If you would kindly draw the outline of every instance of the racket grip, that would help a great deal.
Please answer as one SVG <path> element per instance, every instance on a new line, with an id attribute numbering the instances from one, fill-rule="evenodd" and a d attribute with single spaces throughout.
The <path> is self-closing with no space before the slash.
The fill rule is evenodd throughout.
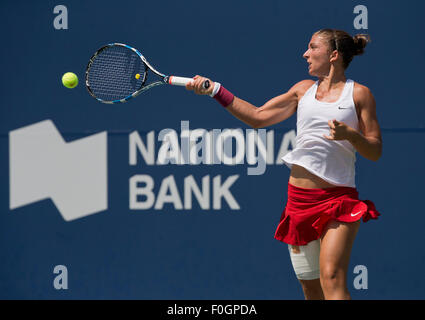
<path id="1" fill-rule="evenodd" d="M 192 78 L 182 77 L 173 76 L 169 76 L 168 83 L 171 85 L 184 86 L 188 83 L 193 81 L 193 79 Z"/>
<path id="2" fill-rule="evenodd" d="M 186 86 L 186 84 L 193 81 L 193 78 L 181 77 L 173 76 L 169 76 L 168 81 L 169 84 L 172 85 L 182 86 Z M 208 89 L 210 87 L 210 83 L 207 79 L 203 84 L 204 89 Z"/>

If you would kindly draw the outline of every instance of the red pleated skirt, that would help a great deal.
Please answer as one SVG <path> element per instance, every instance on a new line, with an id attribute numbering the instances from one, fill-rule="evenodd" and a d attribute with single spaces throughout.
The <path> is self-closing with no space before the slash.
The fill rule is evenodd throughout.
<path id="1" fill-rule="evenodd" d="M 364 223 L 371 219 L 377 219 L 380 214 L 376 209 L 374 203 L 369 200 L 359 200 L 356 188 L 348 187 L 336 187 L 320 189 L 309 189 L 297 187 L 288 182 L 288 199 L 275 234 L 275 239 L 293 245 L 305 245 L 312 241 L 320 238 L 325 226 L 330 220 L 334 220 L 344 222 L 352 222 L 357 221 L 362 218 Z"/>

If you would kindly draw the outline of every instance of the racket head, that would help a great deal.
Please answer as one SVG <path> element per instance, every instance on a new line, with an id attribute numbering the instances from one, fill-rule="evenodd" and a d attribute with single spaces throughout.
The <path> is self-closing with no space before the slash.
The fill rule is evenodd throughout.
<path id="1" fill-rule="evenodd" d="M 85 77 L 87 90 L 97 100 L 104 103 L 123 103 L 136 96 L 143 90 L 146 82 L 149 69 L 143 56 L 138 50 L 125 44 L 117 43 L 112 43 L 102 47 L 95 52 L 90 59 L 86 69 Z"/>

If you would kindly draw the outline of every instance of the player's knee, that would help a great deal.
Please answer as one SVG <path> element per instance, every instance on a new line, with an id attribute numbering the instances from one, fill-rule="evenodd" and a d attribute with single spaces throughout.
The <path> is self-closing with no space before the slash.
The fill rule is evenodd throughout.
<path id="1" fill-rule="evenodd" d="M 331 265 L 324 265 L 326 266 L 321 266 L 320 273 L 320 281 L 323 288 L 333 288 L 343 286 L 345 285 L 345 274 L 344 270 L 335 266 Z"/>
<path id="2" fill-rule="evenodd" d="M 307 298 L 317 299 L 322 297 L 322 290 L 319 278 L 312 280 L 299 280 L 300 283 L 305 296 Z"/>

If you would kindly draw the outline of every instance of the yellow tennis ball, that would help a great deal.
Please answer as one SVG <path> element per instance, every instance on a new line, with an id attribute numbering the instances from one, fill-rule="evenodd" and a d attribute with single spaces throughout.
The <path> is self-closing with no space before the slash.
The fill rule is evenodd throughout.
<path id="1" fill-rule="evenodd" d="M 78 84 L 78 78 L 75 73 L 70 72 L 66 72 L 62 77 L 62 82 L 65 87 L 69 88 L 73 88 L 77 86 Z"/>
<path id="2" fill-rule="evenodd" d="M 140 78 L 140 74 L 137 73 L 135 76 L 136 79 L 139 79 Z"/>

